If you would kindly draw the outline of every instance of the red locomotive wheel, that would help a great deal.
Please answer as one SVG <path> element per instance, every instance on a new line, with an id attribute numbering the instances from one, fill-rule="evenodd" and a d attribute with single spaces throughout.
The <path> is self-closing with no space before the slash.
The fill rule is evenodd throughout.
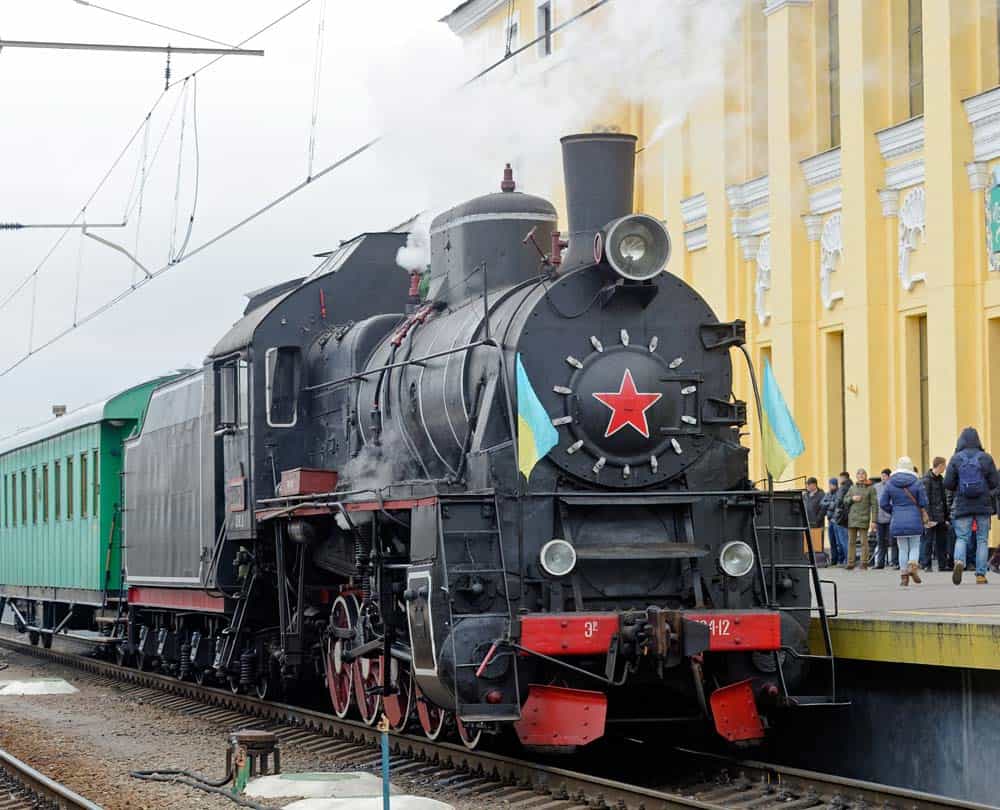
<path id="1" fill-rule="evenodd" d="M 403 731 L 409 723 L 413 712 L 414 694 L 414 677 L 409 666 L 392 658 L 390 673 L 390 681 L 396 687 L 397 693 L 384 698 L 384 708 L 392 731 Z"/>
<path id="2" fill-rule="evenodd" d="M 415 687 L 418 718 L 425 735 L 428 739 L 435 741 L 440 737 L 444 727 L 446 716 L 446 712 L 434 704 L 429 702 L 420 692 L 419 687 Z"/>
<path id="3" fill-rule="evenodd" d="M 353 703 L 353 685 L 355 664 L 344 661 L 342 657 L 343 653 L 351 644 L 351 640 L 330 636 L 327 641 L 325 660 L 326 678 L 333 708 L 337 717 L 342 719 L 348 715 Z M 353 595 L 339 596 L 334 603 L 331 616 L 331 624 L 334 629 L 341 631 L 351 630 L 355 627 L 359 611 L 356 599 Z"/>
<path id="4" fill-rule="evenodd" d="M 382 710 L 382 697 L 379 691 L 382 685 L 382 666 L 381 659 L 370 659 L 362 658 L 356 662 L 354 669 L 355 697 L 358 706 L 362 721 L 369 726 L 373 726 L 379 721 Z"/>
<path id="5" fill-rule="evenodd" d="M 456 716 L 456 726 L 458 734 L 464 746 L 470 750 L 475 750 L 479 745 L 483 731 L 478 727 L 473 729 L 465 725 L 461 719 Z"/>

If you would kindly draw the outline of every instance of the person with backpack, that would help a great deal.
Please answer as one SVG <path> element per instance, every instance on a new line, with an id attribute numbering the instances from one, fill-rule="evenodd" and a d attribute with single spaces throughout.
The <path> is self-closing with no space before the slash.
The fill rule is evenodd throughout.
<path id="1" fill-rule="evenodd" d="M 1000 479 L 993 457 L 984 451 L 977 430 L 971 426 L 961 430 L 956 446 L 955 453 L 948 463 L 944 478 L 944 488 L 954 493 L 951 515 L 956 537 L 952 580 L 955 585 L 961 584 L 965 566 L 967 545 L 974 530 L 976 534 L 976 551 L 975 564 L 977 584 L 986 584 L 989 529 L 994 508 L 991 492 L 1000 486 Z"/>
<path id="2" fill-rule="evenodd" d="M 911 579 L 916 585 L 921 583 L 918 563 L 928 501 L 923 487 L 913 468 L 911 458 L 904 456 L 899 459 L 897 469 L 889 478 L 880 497 L 879 506 L 891 516 L 890 533 L 898 545 L 901 576 L 900 586 L 908 586 Z"/>

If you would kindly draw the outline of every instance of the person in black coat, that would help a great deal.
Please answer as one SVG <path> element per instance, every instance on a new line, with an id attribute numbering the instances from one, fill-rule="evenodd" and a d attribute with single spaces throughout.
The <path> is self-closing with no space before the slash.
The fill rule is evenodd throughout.
<path id="1" fill-rule="evenodd" d="M 944 481 L 947 460 L 940 456 L 934 458 L 931 467 L 923 477 L 922 483 L 928 498 L 927 514 L 930 522 L 925 530 L 921 546 L 920 566 L 923 570 L 930 571 L 932 567 L 932 558 L 936 557 L 939 571 L 943 571 L 953 567 L 948 547 L 948 530 L 949 506 Z"/>
<path id="2" fill-rule="evenodd" d="M 1000 480 L 994 460 L 983 448 L 976 428 L 968 427 L 962 430 L 956 445 L 956 451 L 948 463 L 944 478 L 944 488 L 954 493 L 951 515 L 956 537 L 952 583 L 961 584 L 967 545 L 974 530 L 976 534 L 976 584 L 987 584 L 986 573 L 988 557 L 988 539 L 991 519 L 994 509 L 991 492 L 1000 486 Z"/>

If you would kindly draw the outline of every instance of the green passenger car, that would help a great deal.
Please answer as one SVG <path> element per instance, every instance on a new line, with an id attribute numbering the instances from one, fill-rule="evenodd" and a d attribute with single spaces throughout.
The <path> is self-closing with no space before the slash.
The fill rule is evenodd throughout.
<path id="1" fill-rule="evenodd" d="M 165 379 L 157 379 L 128 389 L 108 399 L 55 418 L 42 425 L 0 440 L 0 597 L 36 617 L 37 605 L 53 615 L 64 614 L 70 605 L 102 607 L 108 595 L 117 596 L 121 587 L 121 478 L 123 441 L 141 426 L 153 389 Z"/>

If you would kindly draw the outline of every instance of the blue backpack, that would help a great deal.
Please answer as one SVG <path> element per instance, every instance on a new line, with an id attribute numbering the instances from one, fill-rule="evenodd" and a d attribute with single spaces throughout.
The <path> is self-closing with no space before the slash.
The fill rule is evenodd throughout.
<path id="1" fill-rule="evenodd" d="M 978 454 L 962 453 L 957 461 L 958 483 L 958 493 L 967 498 L 978 498 L 986 493 L 986 481 L 979 462 Z"/>

